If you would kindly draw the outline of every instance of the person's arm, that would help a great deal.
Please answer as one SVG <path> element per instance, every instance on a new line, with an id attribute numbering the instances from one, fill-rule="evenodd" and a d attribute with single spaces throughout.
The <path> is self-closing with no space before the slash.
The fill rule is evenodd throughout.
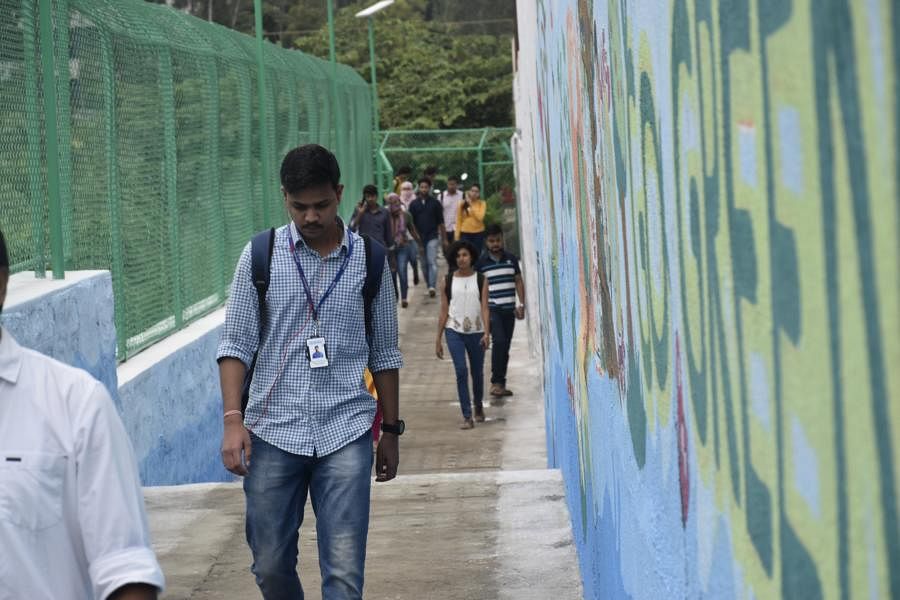
<path id="1" fill-rule="evenodd" d="M 486 349 L 490 346 L 490 322 L 489 299 L 489 283 L 485 277 L 481 295 L 481 308 L 482 320 L 484 327 L 484 332 L 482 340 L 482 347 Z"/>
<path id="2" fill-rule="evenodd" d="M 524 282 L 521 274 L 516 274 L 515 279 L 516 292 L 517 292 L 519 303 L 515 310 L 517 320 L 518 319 L 524 319 L 525 307 L 526 307 L 525 296 Z"/>
<path id="3" fill-rule="evenodd" d="M 394 424 L 399 418 L 399 370 L 402 366 L 402 356 L 399 349 L 399 341 L 396 302 L 394 296 L 391 271 L 386 262 L 383 267 L 381 287 L 377 296 L 372 303 L 372 332 L 368 366 L 371 373 L 382 409 L 383 423 Z M 399 462 L 399 451 L 398 436 L 391 434 L 385 434 L 379 440 L 376 456 L 376 481 L 382 482 L 393 479 L 396 475 Z"/>
<path id="4" fill-rule="evenodd" d="M 114 591 L 107 600 L 157 600 L 158 596 L 158 591 L 156 587 L 144 584 L 128 584 Z"/>
<path id="5" fill-rule="evenodd" d="M 244 377 L 258 345 L 260 328 L 258 298 L 251 280 L 250 253 L 250 244 L 247 244 L 239 259 L 232 283 L 221 337 L 217 351 L 223 407 L 224 422 L 221 455 L 223 464 L 231 473 L 246 476 L 252 450 L 249 434 L 244 425 L 243 416 L 240 412 Z"/>
<path id="6" fill-rule="evenodd" d="M 399 419 L 399 369 L 390 369 L 373 373 L 373 379 L 382 413 L 382 423 L 396 424 Z M 376 482 L 388 481 L 396 477 L 399 464 L 399 435 L 383 431 L 378 443 L 376 457 Z"/>
<path id="7" fill-rule="evenodd" d="M 442 281 L 440 291 L 441 305 L 439 314 L 437 335 L 436 344 L 436 357 L 443 360 L 443 353 L 442 338 L 449 316 L 449 301 L 447 297 L 447 285 L 446 281 Z M 452 276 L 451 278 L 451 286 L 452 284 Z"/>
<path id="8" fill-rule="evenodd" d="M 409 229 L 410 234 L 417 243 L 421 243 L 421 238 L 412 220 L 413 219 L 406 219 L 408 231 Z"/>
<path id="9" fill-rule="evenodd" d="M 457 206 L 456 226 L 455 227 L 454 240 L 457 241 L 461 239 L 462 226 L 463 222 L 463 211 L 467 201 L 461 201 Z"/>
<path id="10" fill-rule="evenodd" d="M 72 457 L 76 478 L 75 484 L 78 506 L 76 511 L 93 589 L 93 598 L 107 598 L 122 592 L 124 598 L 156 598 L 156 591 L 164 588 L 165 580 L 151 545 L 142 491 L 134 452 L 128 434 L 104 385 L 94 381 L 88 390 L 74 398 L 68 404 L 74 441 Z M 144 595 L 133 595 L 143 590 Z"/>
<path id="11" fill-rule="evenodd" d="M 358 225 L 358 220 L 362 213 L 359 205 L 354 210 L 348 223 L 348 226 L 351 231 L 357 231 Z"/>

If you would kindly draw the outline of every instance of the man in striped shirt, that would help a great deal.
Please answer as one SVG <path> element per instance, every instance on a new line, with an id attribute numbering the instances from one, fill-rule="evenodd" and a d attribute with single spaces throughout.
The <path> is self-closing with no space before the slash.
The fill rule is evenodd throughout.
<path id="1" fill-rule="evenodd" d="M 524 319 L 525 303 L 525 293 L 518 258 L 504 249 L 502 228 L 495 224 L 486 229 L 486 251 L 476 263 L 476 269 L 486 277 L 489 285 L 490 329 L 493 338 L 492 345 L 492 360 L 491 395 L 497 398 L 513 395 L 506 387 L 506 377 L 510 345 L 514 331 L 515 319 Z"/>

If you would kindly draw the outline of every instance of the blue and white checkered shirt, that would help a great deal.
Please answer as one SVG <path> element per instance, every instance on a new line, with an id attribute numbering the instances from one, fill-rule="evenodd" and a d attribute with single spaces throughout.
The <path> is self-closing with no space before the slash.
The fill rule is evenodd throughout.
<path id="1" fill-rule="evenodd" d="M 216 356 L 238 358 L 249 366 L 259 343 L 260 349 L 244 419 L 245 425 L 264 441 L 293 454 L 308 456 L 323 456 L 337 451 L 372 427 L 376 406 L 364 383 L 364 370 L 367 365 L 373 373 L 402 367 L 402 359 L 398 346 L 397 312 L 389 268 L 384 267 L 380 291 L 372 306 L 373 333 L 371 351 L 366 339 L 362 289 L 366 274 L 364 240 L 341 224 L 345 232 L 342 244 L 324 259 L 307 245 L 293 223 L 276 230 L 269 287 L 266 298 L 267 317 L 261 344 L 258 339 L 259 315 L 257 294 L 251 279 L 251 252 L 249 243 L 244 249 L 238 262 L 226 311 L 226 318 Z M 319 310 L 319 336 L 326 338 L 329 366 L 310 370 L 306 341 L 315 336 L 309 305 L 289 244 L 293 243 L 316 303 L 334 280 L 349 249 L 349 237 L 353 235 L 353 251 L 343 276 Z"/>

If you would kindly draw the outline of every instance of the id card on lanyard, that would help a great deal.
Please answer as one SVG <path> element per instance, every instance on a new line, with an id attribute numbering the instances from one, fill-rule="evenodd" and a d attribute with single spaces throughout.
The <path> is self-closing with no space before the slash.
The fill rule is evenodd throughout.
<path id="1" fill-rule="evenodd" d="M 329 366 L 327 346 L 327 341 L 324 336 L 320 336 L 319 319 L 319 311 L 342 277 L 352 255 L 354 245 L 353 236 L 348 235 L 348 250 L 335 277 L 322 296 L 317 305 L 314 300 L 313 295 L 291 236 L 287 237 L 291 253 L 298 271 L 303 288 L 307 298 L 312 317 L 315 335 L 307 340 L 307 356 L 311 369 L 322 368 Z"/>

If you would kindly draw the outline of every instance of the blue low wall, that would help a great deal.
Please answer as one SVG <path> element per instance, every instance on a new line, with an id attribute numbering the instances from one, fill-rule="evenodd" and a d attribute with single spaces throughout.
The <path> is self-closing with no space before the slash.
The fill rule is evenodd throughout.
<path id="1" fill-rule="evenodd" d="M 15 274 L 10 281 L 7 300 L 3 310 L 2 323 L 20 345 L 43 353 L 63 362 L 83 369 L 102 382 L 113 397 L 117 399 L 116 334 L 114 319 L 112 281 L 108 271 L 68 272 L 65 280 L 37 280 L 30 273 Z"/>
<path id="2" fill-rule="evenodd" d="M 141 478 L 144 485 L 171 485 L 189 483 L 231 481 L 235 478 L 222 466 L 220 455 L 222 432 L 222 406 L 215 352 L 221 328 L 221 318 L 212 315 L 157 345 L 164 347 L 148 349 L 121 367 L 123 383 L 119 389 L 120 407 L 137 456 Z M 128 372 L 139 368 L 136 375 Z M 191 332 L 198 327 L 202 332 Z"/>

